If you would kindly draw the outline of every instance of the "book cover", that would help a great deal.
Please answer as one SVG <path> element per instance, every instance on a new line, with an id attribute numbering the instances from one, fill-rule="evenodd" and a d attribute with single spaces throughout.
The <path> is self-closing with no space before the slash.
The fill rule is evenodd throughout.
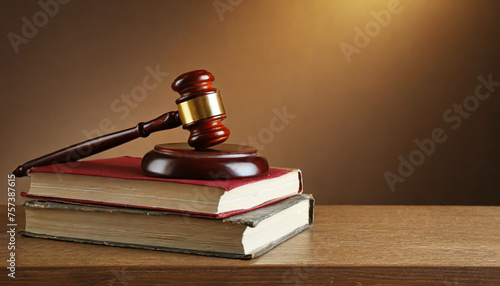
<path id="1" fill-rule="evenodd" d="M 272 168 L 265 174 L 261 176 L 243 179 L 221 180 L 199 180 L 171 179 L 152 177 L 147 176 L 140 167 L 141 162 L 141 158 L 129 157 L 119 157 L 106 159 L 83 161 L 75 163 L 58 164 L 54 165 L 39 167 L 35 167 L 30 170 L 30 174 L 37 173 L 45 173 L 69 175 L 75 175 L 119 179 L 123 185 L 123 180 L 129 180 L 151 182 L 160 182 L 187 185 L 202 188 L 216 188 L 228 192 L 249 185 L 279 178 L 292 172 L 298 173 L 298 183 L 299 187 L 292 193 L 275 197 L 270 196 L 256 204 L 243 208 L 238 208 L 220 212 L 215 212 L 207 211 L 202 207 L 204 202 L 202 196 L 197 203 L 197 210 L 142 204 L 137 199 L 121 200 L 116 197 L 103 201 L 94 199 L 90 196 L 85 196 L 81 195 L 77 198 L 67 197 L 63 195 L 42 195 L 38 193 L 33 194 L 22 192 L 21 195 L 27 198 L 60 202 L 65 202 L 81 204 L 105 205 L 119 207 L 141 208 L 146 209 L 158 210 L 181 213 L 188 216 L 218 218 L 222 218 L 252 210 L 274 203 L 278 201 L 302 192 L 302 175 L 299 169 Z M 94 190 L 83 190 L 88 193 Z M 81 185 L 77 187 L 81 190 Z M 59 183 L 56 179 L 55 184 Z M 43 186 L 46 188 L 51 186 Z"/>
<path id="2" fill-rule="evenodd" d="M 174 179 L 154 177 L 148 176 L 141 168 L 141 162 L 142 158 L 134 157 L 125 156 L 121 157 L 82 161 L 31 168 L 28 172 L 67 174 L 81 175 L 114 178 L 137 180 L 150 181 L 169 182 L 201 186 L 216 187 L 229 191 L 242 186 L 264 180 L 276 178 L 291 172 L 291 169 L 281 168 L 272 168 L 266 173 L 260 176 L 240 179 L 234 179 L 214 178 L 214 180 Z"/>
<path id="3" fill-rule="evenodd" d="M 268 219 L 301 202 L 308 201 L 309 207 L 307 224 L 299 227 L 273 241 L 261 246 L 250 253 L 245 254 L 209 251 L 150 245 L 138 243 L 127 243 L 115 241 L 102 241 L 90 239 L 71 237 L 32 232 L 28 230 L 19 231 L 20 234 L 30 237 L 51 239 L 65 241 L 95 244 L 122 247 L 128 247 L 140 249 L 154 250 L 210 256 L 241 259 L 251 259 L 260 256 L 292 237 L 306 229 L 312 227 L 314 220 L 314 199 L 312 195 L 306 194 L 301 195 L 294 196 L 271 205 L 255 210 L 218 220 L 221 224 L 234 225 L 241 225 L 254 228 Z M 78 205 L 54 202 L 36 201 L 28 201 L 23 204 L 25 208 L 65 210 L 79 212 L 110 213 L 119 213 L 132 215 L 161 217 L 172 216 L 182 216 L 179 214 L 175 214 L 167 212 L 99 206 Z M 27 215 L 27 226 L 31 217 Z M 197 220 L 206 220 L 203 218 L 190 218 Z"/>

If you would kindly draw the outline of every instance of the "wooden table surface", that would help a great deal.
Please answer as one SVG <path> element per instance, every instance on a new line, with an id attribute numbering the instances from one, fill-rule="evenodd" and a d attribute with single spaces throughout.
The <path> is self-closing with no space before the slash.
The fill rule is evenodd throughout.
<path id="1" fill-rule="evenodd" d="M 0 281 L 24 283 L 38 281 L 37 285 L 122 285 L 181 284 L 185 283 L 202 284 L 268 284 L 289 283 L 295 285 L 336 285 L 341 284 L 364 285 L 400 283 L 420 285 L 425 282 L 440 285 L 500 285 L 500 207 L 456 206 L 320 206 L 316 207 L 314 227 L 291 239 L 259 258 L 247 261 L 217 258 L 55 241 L 17 236 L 16 245 L 16 279 L 9 278 L 4 270 Z M 1 233 L 3 254 L 2 259 L 5 266 L 7 238 L 4 222 Z M 18 222 L 24 221 L 22 207 L 18 207 Z M 1 216 L 5 218 L 5 208 L 2 208 Z"/>

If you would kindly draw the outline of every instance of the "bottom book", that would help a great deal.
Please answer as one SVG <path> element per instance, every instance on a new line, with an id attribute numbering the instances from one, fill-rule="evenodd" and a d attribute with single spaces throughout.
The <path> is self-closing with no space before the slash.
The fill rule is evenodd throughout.
<path id="1" fill-rule="evenodd" d="M 85 205 L 40 201 L 28 201 L 24 203 L 26 214 L 26 226 L 24 231 L 19 231 L 23 235 L 33 237 L 113 246 L 166 251 L 242 259 L 251 259 L 259 256 L 313 225 L 314 201 L 312 195 L 303 194 L 251 211 L 222 219 L 212 219 L 191 217 L 160 211 Z"/>

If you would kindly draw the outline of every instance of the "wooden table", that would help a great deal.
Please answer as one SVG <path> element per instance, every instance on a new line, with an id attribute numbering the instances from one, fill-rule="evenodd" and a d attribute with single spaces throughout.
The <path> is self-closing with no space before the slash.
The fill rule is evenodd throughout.
<path id="1" fill-rule="evenodd" d="M 424 206 L 317 206 L 314 227 L 289 240 L 263 256 L 254 260 L 246 261 L 102 246 L 21 237 L 17 237 L 16 256 L 17 260 L 16 279 L 8 278 L 4 269 L 0 282 L 4 281 L 21 283 L 36 282 L 40 285 L 119 285 L 181 284 L 185 283 L 202 284 L 267 284 L 290 283 L 296 285 L 335 285 L 339 284 L 362 285 L 401 283 L 412 284 L 432 283 L 442 285 L 500 284 L 500 207 Z M 1 233 L 2 249 L 7 248 L 5 222 Z M 4 206 L 0 215 L 6 218 Z M 18 207 L 18 216 L 22 211 L 22 207 Z M 5 265 L 5 254 L 1 258 Z"/>

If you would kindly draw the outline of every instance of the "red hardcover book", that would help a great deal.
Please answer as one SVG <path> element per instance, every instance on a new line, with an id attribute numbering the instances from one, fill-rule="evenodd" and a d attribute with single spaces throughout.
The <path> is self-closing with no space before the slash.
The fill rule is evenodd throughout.
<path id="1" fill-rule="evenodd" d="M 39 167 L 35 167 L 30 170 L 31 184 L 29 193 L 21 193 L 25 197 L 44 200 L 85 204 L 92 204 L 164 210 L 194 216 L 217 218 L 222 218 L 261 207 L 301 193 L 302 189 L 302 176 L 299 169 L 271 168 L 267 173 L 257 177 L 242 179 L 220 180 L 200 180 L 170 179 L 149 177 L 140 169 L 141 158 L 129 157 L 119 157 L 117 158 L 83 161 Z"/>

